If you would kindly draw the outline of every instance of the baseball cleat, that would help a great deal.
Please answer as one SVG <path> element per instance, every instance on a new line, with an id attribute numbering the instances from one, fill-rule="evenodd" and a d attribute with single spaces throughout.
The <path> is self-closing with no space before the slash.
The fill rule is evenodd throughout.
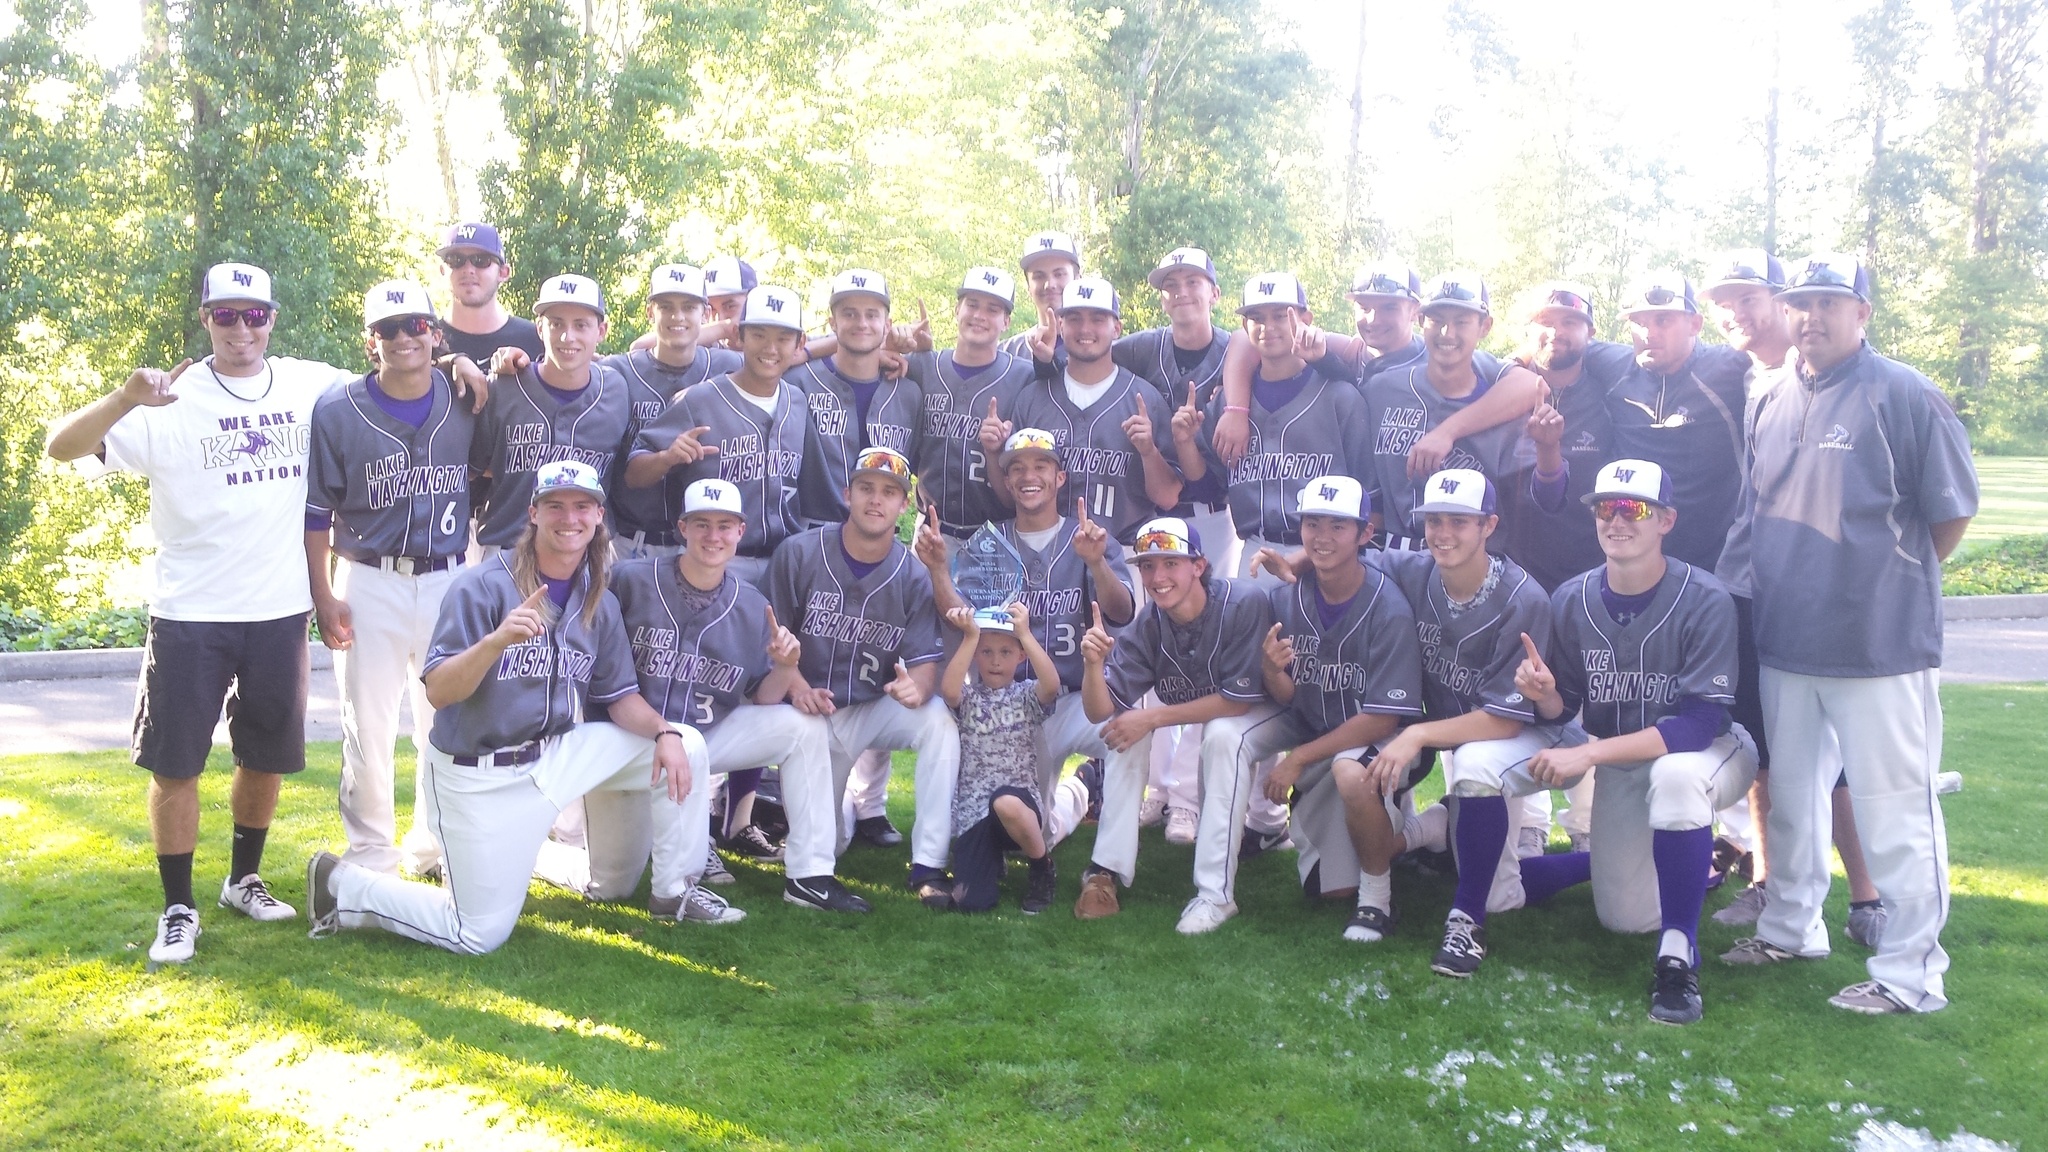
<path id="1" fill-rule="evenodd" d="M 1758 883 L 1744 888 L 1729 905 L 1713 913 L 1711 919 L 1718 924 L 1734 926 L 1754 924 L 1768 903 L 1768 896 L 1764 884 Z"/>
<path id="2" fill-rule="evenodd" d="M 1038 860 L 1028 861 L 1028 884 L 1027 891 L 1021 902 L 1021 910 L 1028 915 L 1037 915 L 1050 907 L 1056 896 L 1056 867 L 1049 851 L 1045 856 Z"/>
<path id="3" fill-rule="evenodd" d="M 1590 852 L 1591 846 L 1591 840 L 1590 833 L 1573 833 L 1569 836 L 1573 852 Z"/>
<path id="4" fill-rule="evenodd" d="M 1524 859 L 1545 854 L 1547 850 L 1548 836 L 1544 829 L 1534 827 L 1522 828 L 1518 835 L 1516 851 L 1518 858 Z"/>
<path id="5" fill-rule="evenodd" d="M 1213 931 L 1238 913 L 1235 903 L 1216 903 L 1198 896 L 1186 905 L 1175 929 L 1182 935 L 1199 935 Z"/>
<path id="6" fill-rule="evenodd" d="M 737 883 L 736 879 L 723 862 L 716 849 L 712 848 L 708 850 L 705 868 L 700 879 L 701 883 L 723 886 Z"/>
<path id="7" fill-rule="evenodd" d="M 891 847 L 899 845 L 903 842 L 903 836 L 894 826 L 886 815 L 863 818 L 856 821 L 853 838 L 878 847 Z"/>
<path id="8" fill-rule="evenodd" d="M 681 896 L 650 895 L 649 912 L 655 918 L 684 923 L 722 924 L 739 922 L 745 919 L 746 913 L 705 888 L 700 883 Z"/>
<path id="9" fill-rule="evenodd" d="M 1874 901 L 1866 904 L 1851 904 L 1845 928 L 1846 934 L 1857 943 L 1874 950 L 1879 947 L 1888 919 L 1888 912 L 1882 903 Z"/>
<path id="10" fill-rule="evenodd" d="M 1104 793 L 1104 768 L 1101 759 L 1089 759 L 1079 766 L 1074 774 L 1086 790 L 1087 802 L 1082 823 L 1095 823 L 1099 822 Z M 1143 809 L 1141 805 L 1140 823 L 1143 827 Z"/>
<path id="11" fill-rule="evenodd" d="M 153 964 L 184 964 L 193 957 L 200 928 L 195 910 L 187 905 L 176 904 L 168 907 L 161 914 L 155 938 L 148 952 L 149 961 Z"/>
<path id="12" fill-rule="evenodd" d="M 1732 948 L 1719 956 L 1723 962 L 1740 965 L 1761 965 L 1777 963 L 1800 958 L 1797 954 L 1779 947 L 1757 936 L 1738 939 Z"/>
<path id="13" fill-rule="evenodd" d="M 1456 978 L 1468 978 L 1477 971 L 1486 954 L 1484 928 L 1463 912 L 1454 909 L 1448 916 L 1442 941 L 1430 964 L 1431 970 L 1441 975 Z"/>
<path id="14" fill-rule="evenodd" d="M 338 901 L 331 888 L 332 874 L 341 861 L 334 853 L 322 850 L 309 858 L 306 876 L 306 895 L 310 925 L 309 938 L 322 938 L 333 934 L 339 930 L 338 913 Z"/>
<path id="15" fill-rule="evenodd" d="M 783 896 L 787 903 L 817 910 L 847 913 L 868 913 L 872 908 L 866 900 L 847 889 L 835 876 L 825 875 L 816 877 L 786 879 Z"/>
<path id="16" fill-rule="evenodd" d="M 259 875 L 251 873 L 238 882 L 224 882 L 218 906 L 239 912 L 259 922 L 272 922 L 293 919 L 297 911 L 291 906 L 275 899 Z"/>
<path id="17" fill-rule="evenodd" d="M 907 886 L 925 907 L 938 911 L 950 910 L 954 905 L 953 886 L 943 869 L 922 865 L 912 865 L 907 880 Z"/>
<path id="18" fill-rule="evenodd" d="M 1393 931 L 1395 920 L 1393 913 L 1367 904 L 1359 904 L 1342 932 L 1344 940 L 1361 943 L 1373 943 L 1383 940 Z"/>
<path id="19" fill-rule="evenodd" d="M 1238 858 L 1241 862 L 1250 860 L 1269 852 L 1292 849 L 1294 845 L 1288 829 L 1284 828 L 1277 832 L 1262 832 L 1247 826 L 1243 831 Z"/>
<path id="20" fill-rule="evenodd" d="M 1139 812 L 1139 823 L 1141 828 L 1158 826 L 1166 820 L 1167 803 L 1161 794 L 1148 794 L 1141 804 Z"/>
<path id="21" fill-rule="evenodd" d="M 1092 920 L 1116 916 L 1120 911 L 1116 880 L 1113 874 L 1095 869 L 1091 866 L 1090 870 L 1084 873 L 1081 892 L 1074 907 L 1074 913 L 1077 919 Z"/>
<path id="22" fill-rule="evenodd" d="M 725 840 L 723 847 L 727 850 L 756 861 L 767 862 L 781 862 L 784 857 L 784 847 L 770 838 L 758 825 L 750 823 Z"/>
<path id="23" fill-rule="evenodd" d="M 1197 837 L 1198 824 L 1196 812 L 1183 808 L 1169 808 L 1166 815 L 1164 837 L 1168 843 L 1179 845 L 1189 845 L 1194 843 Z"/>
<path id="24" fill-rule="evenodd" d="M 1879 981 L 1871 980 L 1849 985 L 1828 999 L 1831 1005 L 1848 1011 L 1866 1015 L 1908 1014 L 1914 1010 Z"/>
<path id="25" fill-rule="evenodd" d="M 422 867 L 408 878 L 424 883 L 437 884 L 445 884 L 445 867 L 441 861 L 436 861 Z"/>
<path id="26" fill-rule="evenodd" d="M 1653 1021 L 1669 1025 L 1684 1025 L 1698 1022 L 1703 1016 L 1703 1004 L 1698 985 L 1697 970 L 1682 959 L 1674 956 L 1659 956 L 1655 963 L 1649 1015 Z"/>

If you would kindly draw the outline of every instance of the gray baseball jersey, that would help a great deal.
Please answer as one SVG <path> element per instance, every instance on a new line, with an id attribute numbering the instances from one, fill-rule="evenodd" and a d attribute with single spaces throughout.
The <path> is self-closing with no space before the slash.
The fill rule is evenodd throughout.
<path id="1" fill-rule="evenodd" d="M 863 579 L 850 569 L 841 541 L 843 526 L 829 525 L 791 537 L 778 548 L 768 567 L 769 598 L 781 623 L 796 633 L 802 645 L 800 671 L 810 687 L 831 689 L 836 705 L 858 704 L 884 696 L 884 686 L 896 676 L 897 661 L 913 666 L 939 660 L 942 654 L 933 589 L 926 569 L 900 543 L 892 542 L 888 556 Z"/>
<path id="2" fill-rule="evenodd" d="M 1446 719 L 1478 709 L 1525 723 L 1536 720 L 1533 706 L 1514 686 L 1515 671 L 1525 656 L 1520 637 L 1525 631 L 1543 651 L 1551 633 L 1550 603 L 1539 585 L 1508 558 L 1494 557 L 1502 569 L 1491 593 L 1461 609 L 1454 608 L 1445 590 L 1435 559 L 1427 552 L 1373 551 L 1365 554 L 1366 561 L 1384 571 L 1395 581 L 1414 610 L 1424 672 L 1424 713 L 1429 720 Z"/>
<path id="3" fill-rule="evenodd" d="M 1584 730 L 1603 739 L 1635 732 L 1680 713 L 1679 703 L 1689 695 L 1732 707 L 1738 676 L 1736 618 L 1732 598 L 1712 575 L 1673 559 L 1648 606 L 1626 625 L 1617 624 L 1606 608 L 1601 594 L 1604 566 L 1579 575 L 1560 587 L 1551 597 L 1552 634 L 1545 652 L 1564 703 L 1564 718 L 1578 713 Z"/>
<path id="4" fill-rule="evenodd" d="M 708 593 L 684 586 L 676 560 L 667 558 L 647 557 L 622 562 L 612 570 L 610 581 L 630 641 L 641 696 L 668 720 L 692 725 L 705 733 L 745 702 L 771 670 L 766 598 L 751 585 L 726 572 L 720 585 Z"/>
<path id="5" fill-rule="evenodd" d="M 1325 475 L 1343 475 L 1362 479 L 1372 474 L 1373 444 L 1364 400 L 1354 385 L 1326 378 L 1311 369 L 1308 383 L 1290 400 L 1277 409 L 1266 408 L 1255 385 L 1250 400 L 1250 432 L 1245 455 L 1227 469 L 1214 447 L 1213 436 L 1226 404 L 1220 389 L 1212 396 L 1198 441 L 1211 473 L 1227 483 L 1229 505 L 1239 538 L 1260 537 L 1272 544 L 1300 544 L 1299 493 L 1308 480 Z"/>
<path id="6" fill-rule="evenodd" d="M 1127 334 L 1112 344 L 1112 361 L 1154 386 L 1176 410 L 1185 404 L 1191 389 L 1195 396 L 1197 408 L 1206 407 L 1214 393 L 1221 388 L 1223 359 L 1232 333 L 1211 325 L 1211 342 L 1198 362 L 1191 368 L 1182 368 L 1169 328 L 1155 328 Z"/>
<path id="7" fill-rule="evenodd" d="M 1426 480 L 1409 477 L 1407 457 L 1417 440 L 1480 394 L 1476 391 L 1462 399 L 1445 398 L 1427 381 L 1427 359 L 1377 374 L 1362 385 L 1373 456 L 1371 474 L 1358 476 L 1370 493 L 1373 509 L 1380 514 L 1382 529 L 1392 535 L 1420 536 L 1420 525 L 1413 522 L 1412 510 L 1420 501 L 1420 491 Z M 1476 469 L 1488 477 L 1498 488 L 1515 470 L 1520 421 L 1513 421 L 1458 440 L 1439 467 Z M 1475 370 L 1487 377 L 1475 357 Z"/>
<path id="8" fill-rule="evenodd" d="M 614 464 L 626 447 L 631 414 L 627 383 L 616 370 L 599 362 L 591 364 L 589 384 L 565 403 L 555 398 L 531 364 L 515 377 L 496 376 L 472 443 L 471 466 L 494 477 L 477 537 L 482 544 L 511 547 L 524 531 L 536 473 L 542 465 L 560 460 L 574 460 L 588 465 L 610 483 Z"/>
<path id="9" fill-rule="evenodd" d="M 1217 693 L 1236 701 L 1256 702 L 1264 699 L 1261 642 L 1270 625 L 1270 604 L 1264 592 L 1252 582 L 1211 576 L 1206 580 L 1207 602 L 1198 619 L 1186 625 L 1177 624 L 1155 603 L 1147 602 L 1117 638 L 1105 668 L 1105 679 L 1118 710 L 1135 709 L 1147 691 L 1154 691 L 1163 705 L 1186 704 Z"/>
<path id="10" fill-rule="evenodd" d="M 1143 463 L 1123 429 L 1123 422 L 1137 412 L 1140 397 L 1153 424 L 1155 443 L 1170 449 L 1170 411 L 1158 391 L 1128 371 L 1119 368 L 1103 394 L 1086 409 L 1077 407 L 1067 395 L 1064 379 L 1032 381 L 1018 392 L 1012 411 L 1003 415 L 1017 428 L 1036 427 L 1053 434 L 1068 479 L 1059 496 L 1061 509 L 1073 509 L 1075 500 L 1085 498 L 1090 516 L 1104 525 L 1117 540 L 1128 544 L 1139 526 L 1159 513 L 1146 493 Z"/>
<path id="11" fill-rule="evenodd" d="M 1097 585 L 1088 564 L 1073 550 L 1072 541 L 1079 522 L 1068 516 L 1043 551 L 1034 550 L 1017 533 L 1014 521 L 1004 521 L 996 528 L 1017 550 L 1024 563 L 1023 588 L 1018 597 L 1029 612 L 1033 632 L 1056 665 L 1063 686 L 1080 689 L 1083 667 L 1079 641 L 1091 625 Z M 1109 541 L 1105 559 L 1119 582 L 1129 584 L 1129 575 L 1118 544 Z M 1112 628 L 1119 622 L 1105 620 Z"/>
<path id="12" fill-rule="evenodd" d="M 468 404 L 454 398 L 446 379 L 434 372 L 432 409 L 422 425 L 415 427 L 386 413 L 371 396 L 368 376 L 320 396 L 312 410 L 307 512 L 333 516 L 333 549 L 346 558 L 375 564 L 380 557 L 439 559 L 463 554 L 468 544 L 470 454 L 475 421 Z"/>
<path id="13" fill-rule="evenodd" d="M 1756 416 L 1752 471 L 1756 504 L 1752 521 L 1755 630 L 1759 661 L 1767 667 L 1808 675 L 1864 678 L 1908 674 L 1941 665 L 1943 644 L 1940 566 L 1929 526 L 1976 514 L 1979 495 L 1967 434 L 1942 392 L 1923 375 L 1865 347 L 1813 380 L 1803 373 L 1764 396 Z"/>
<path id="14" fill-rule="evenodd" d="M 1609 390 L 1615 457 L 1643 459 L 1660 464 L 1672 480 L 1674 500 L 1680 514 L 1676 527 L 1665 539 L 1665 554 L 1712 571 L 1725 542 L 1739 502 L 1739 470 L 1744 457 L 1745 380 L 1752 362 L 1747 354 L 1726 346 L 1700 344 L 1686 363 L 1670 375 L 1659 375 L 1634 363 Z"/>
<path id="15" fill-rule="evenodd" d="M 1588 346 L 1579 380 L 1550 395 L 1565 424 L 1560 448 L 1567 472 L 1563 502 L 1555 511 L 1537 505 L 1529 488 L 1534 459 L 1499 487 L 1506 553 L 1547 589 L 1555 589 L 1573 577 L 1605 562 L 1592 517 L 1580 498 L 1592 489 L 1601 467 L 1615 458 L 1608 392 L 1616 379 L 1634 364 L 1633 348 L 1596 340 Z"/>
<path id="16" fill-rule="evenodd" d="M 954 364 L 952 351 L 916 354 L 908 357 L 908 378 L 917 384 L 922 394 L 924 423 L 917 456 L 910 458 L 922 497 L 936 507 L 941 531 L 964 538 L 985 522 L 1004 520 L 1013 514 L 996 499 L 990 486 L 991 463 L 980 446 L 979 429 L 992 398 L 1000 411 L 1014 406 L 1015 393 L 1031 378 L 1031 363 L 999 352 L 994 363 L 966 378 Z"/>
<path id="17" fill-rule="evenodd" d="M 829 358 L 797 366 L 783 377 L 804 392 L 811 414 L 806 464 L 799 482 L 801 512 L 811 524 L 843 523 L 848 511 L 843 492 L 849 487 L 852 461 L 867 447 L 889 447 L 911 460 L 917 459 L 925 409 L 919 384 L 909 378 L 880 381 L 862 419 L 852 382 L 838 373 Z"/>
<path id="18" fill-rule="evenodd" d="M 429 735 L 434 746 L 449 755 L 477 756 L 563 733 L 584 720 L 589 704 L 609 704 L 637 690 L 630 650 L 616 600 L 606 591 L 589 628 L 582 616 L 587 590 L 580 574 L 565 606 L 542 635 L 507 648 L 468 699 L 435 711 Z M 501 553 L 457 574 L 444 596 L 422 675 L 495 632 L 507 614 L 525 600 L 512 575 L 509 552 Z"/>
<path id="19" fill-rule="evenodd" d="M 688 365 L 677 369 L 656 359 L 648 349 L 606 357 L 602 362 L 618 371 L 628 384 L 631 412 L 627 444 L 634 445 L 641 430 L 656 421 L 682 391 L 714 375 L 739 370 L 743 358 L 733 351 L 697 346 Z M 615 530 L 622 536 L 644 535 L 648 544 L 676 545 L 674 509 L 665 500 L 665 484 L 637 490 L 619 482 L 613 484 L 611 501 Z"/>
<path id="20" fill-rule="evenodd" d="M 702 479 L 721 479 L 734 484 L 741 492 L 747 527 L 738 550 L 742 556 L 765 558 L 784 540 L 803 529 L 798 488 L 810 424 L 803 392 L 786 380 L 780 382 L 772 413 L 754 402 L 728 373 L 692 385 L 636 437 L 631 452 L 634 456 L 666 450 L 681 433 L 697 427 L 710 428 L 700 442 L 718 447 L 718 452 L 691 465 L 672 469 L 663 485 L 665 513 L 673 520 L 681 511 L 681 494 L 689 483 Z"/>
<path id="21" fill-rule="evenodd" d="M 1273 619 L 1281 625 L 1281 635 L 1291 639 L 1295 656 L 1288 671 L 1296 686 L 1290 709 L 1313 733 L 1326 735 L 1360 712 L 1415 718 L 1423 713 L 1422 665 L 1414 615 L 1399 587 L 1380 570 L 1367 566 L 1364 584 L 1334 623 L 1326 627 L 1318 603 L 1317 575 L 1311 571 L 1294 584 L 1281 584 L 1268 591 Z"/>

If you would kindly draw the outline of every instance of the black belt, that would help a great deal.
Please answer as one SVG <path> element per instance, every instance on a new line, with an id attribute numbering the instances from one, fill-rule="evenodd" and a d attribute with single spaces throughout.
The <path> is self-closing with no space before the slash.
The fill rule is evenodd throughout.
<path id="1" fill-rule="evenodd" d="M 967 528 L 958 528 L 940 522 L 938 526 L 942 535 L 956 539 L 964 540 L 970 538 L 982 525 L 978 525 Z"/>
<path id="2" fill-rule="evenodd" d="M 543 744 L 539 740 L 520 747 L 500 751 L 480 757 L 474 756 L 451 756 L 455 764 L 466 767 L 488 766 L 493 767 L 513 767 L 536 762 L 542 756 Z"/>
<path id="3" fill-rule="evenodd" d="M 405 556 L 389 557 L 376 557 L 357 559 L 358 563 L 403 575 L 414 576 L 439 572 L 458 567 L 464 562 L 461 555 L 437 558 L 422 558 Z"/>

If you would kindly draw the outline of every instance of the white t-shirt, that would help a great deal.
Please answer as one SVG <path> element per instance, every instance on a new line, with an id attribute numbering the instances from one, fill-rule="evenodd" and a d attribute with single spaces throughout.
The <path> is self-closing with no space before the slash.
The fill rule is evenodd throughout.
<path id="1" fill-rule="evenodd" d="M 1065 373 L 1065 388 L 1070 401 L 1078 408 L 1086 410 L 1105 395 L 1117 378 L 1114 372 L 1097 384 L 1085 384 L 1078 381 L 1069 373 Z"/>
<path id="2" fill-rule="evenodd" d="M 216 377 L 209 359 L 191 366 L 173 387 L 179 401 L 163 407 L 137 407 L 118 420 L 105 437 L 105 467 L 89 456 L 80 463 L 87 473 L 125 471 L 145 477 L 151 488 L 151 525 L 158 545 L 151 569 L 150 609 L 153 616 L 186 621 L 265 621 L 302 613 L 312 608 L 303 542 L 310 424 L 314 401 L 330 387 L 353 379 L 356 375 L 320 362 L 273 357 L 266 361 L 267 371 L 251 378 Z"/>

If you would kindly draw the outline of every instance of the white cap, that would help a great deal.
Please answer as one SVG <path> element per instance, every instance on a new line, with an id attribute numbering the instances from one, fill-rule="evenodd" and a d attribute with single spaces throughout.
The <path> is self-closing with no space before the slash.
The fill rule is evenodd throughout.
<path id="1" fill-rule="evenodd" d="M 389 280 L 376 285 L 366 292 L 364 298 L 364 325 L 366 329 L 382 320 L 399 317 L 416 316 L 434 317 L 436 313 L 424 287 L 407 280 Z"/>
<path id="2" fill-rule="evenodd" d="M 1242 316 L 1254 308 L 1278 304 L 1307 310 L 1307 301 L 1304 288 L 1293 274 L 1283 272 L 1270 272 L 1252 278 L 1245 282 L 1243 304 L 1237 311 Z"/>
<path id="3" fill-rule="evenodd" d="M 1651 312 L 1668 311 L 1698 314 L 1699 310 L 1690 279 L 1673 270 L 1665 269 L 1650 272 L 1632 285 L 1624 300 L 1623 313 L 1630 316 Z"/>
<path id="4" fill-rule="evenodd" d="M 1432 475 L 1427 483 L 1422 500 L 1413 510 L 1415 514 L 1446 513 L 1481 516 L 1492 515 L 1496 510 L 1496 500 L 1492 485 L 1480 471 L 1469 469 L 1445 469 Z"/>
<path id="5" fill-rule="evenodd" d="M 536 472 L 535 486 L 529 504 L 538 504 L 545 495 L 559 491 L 580 491 L 594 496 L 601 501 L 606 497 L 605 489 L 596 471 L 586 464 L 570 460 L 559 460 L 542 465 Z"/>
<path id="6" fill-rule="evenodd" d="M 222 301 L 245 300 L 275 306 L 270 275 L 266 271 L 251 264 L 232 262 L 226 262 L 210 266 L 205 276 L 200 304 L 204 306 Z"/>
<path id="7" fill-rule="evenodd" d="M 682 516 L 703 512 L 723 513 L 744 519 L 742 497 L 738 488 L 730 482 L 716 479 L 703 479 L 692 483 L 684 491 Z"/>
<path id="8" fill-rule="evenodd" d="M 1186 520 L 1176 517 L 1157 517 L 1142 524 L 1126 557 L 1132 562 L 1155 556 L 1177 556 L 1200 559 L 1203 555 L 1198 533 Z"/>
<path id="9" fill-rule="evenodd" d="M 854 295 L 867 295 L 879 298 L 886 308 L 892 302 L 886 282 L 881 273 L 867 269 L 856 268 L 844 271 L 834 277 L 831 283 L 828 308 L 835 306 L 843 298 Z"/>
<path id="10" fill-rule="evenodd" d="M 1009 273 L 994 267 L 982 266 L 969 269 L 956 292 L 956 298 L 970 292 L 985 295 L 1001 301 L 1006 308 L 1014 308 L 1015 298 L 1015 280 Z"/>
<path id="11" fill-rule="evenodd" d="M 1674 507 L 1671 480 L 1662 467 L 1654 462 L 1634 459 L 1620 459 L 1612 462 L 1599 470 L 1592 490 L 1582 497 L 1582 502 L 1589 505 L 1603 499 L 1637 499 L 1667 507 Z"/>
<path id="12" fill-rule="evenodd" d="M 1369 517 L 1370 505 L 1360 482 L 1352 477 L 1340 475 L 1327 475 L 1310 479 L 1300 491 L 1298 508 L 1301 516 L 1315 515 L 1332 516 L 1364 521 Z"/>
<path id="13" fill-rule="evenodd" d="M 650 278 L 647 296 L 650 300 L 664 296 L 680 296 L 703 300 L 707 299 L 703 272 L 695 266 L 684 264 L 664 264 L 655 268 Z"/>
<path id="14" fill-rule="evenodd" d="M 1168 253 L 1148 275 L 1148 282 L 1154 289 L 1162 289 L 1166 276 L 1181 268 L 1192 268 L 1200 272 L 1214 284 L 1217 278 L 1213 260 L 1205 250 L 1194 247 L 1179 247 Z"/>
<path id="15" fill-rule="evenodd" d="M 592 309 L 602 320 L 606 315 L 600 289 L 595 281 L 585 276 L 570 274 L 562 274 L 550 278 L 543 282 L 534 310 L 536 316 L 544 315 L 550 307 L 561 305 L 575 305 Z"/>
<path id="16" fill-rule="evenodd" d="M 1063 314 L 1072 311 L 1088 309 L 1105 311 L 1114 316 L 1120 316 L 1119 300 L 1115 289 L 1108 280 L 1098 277 L 1084 277 L 1073 279 L 1064 289 L 1059 312 Z"/>
<path id="17" fill-rule="evenodd" d="M 769 285 L 759 285 L 747 293 L 739 321 L 740 326 L 756 325 L 782 328 L 799 332 L 803 330 L 801 301 L 795 293 L 785 288 Z"/>
<path id="18" fill-rule="evenodd" d="M 1067 233 L 1055 231 L 1047 231 L 1034 234 L 1025 241 L 1019 266 L 1026 271 L 1036 262 L 1049 256 L 1070 260 L 1078 269 L 1081 263 L 1077 245 L 1073 237 Z"/>
<path id="19" fill-rule="evenodd" d="M 730 255 L 713 258 L 704 268 L 704 275 L 706 290 L 709 297 L 717 297 L 743 294 L 751 291 L 759 284 L 755 270 L 746 262 Z"/>
<path id="20" fill-rule="evenodd" d="M 1014 635 L 1015 630 L 1013 620 L 1005 607 L 993 606 L 975 609 L 973 613 L 974 623 L 982 632 L 998 632 Z"/>

